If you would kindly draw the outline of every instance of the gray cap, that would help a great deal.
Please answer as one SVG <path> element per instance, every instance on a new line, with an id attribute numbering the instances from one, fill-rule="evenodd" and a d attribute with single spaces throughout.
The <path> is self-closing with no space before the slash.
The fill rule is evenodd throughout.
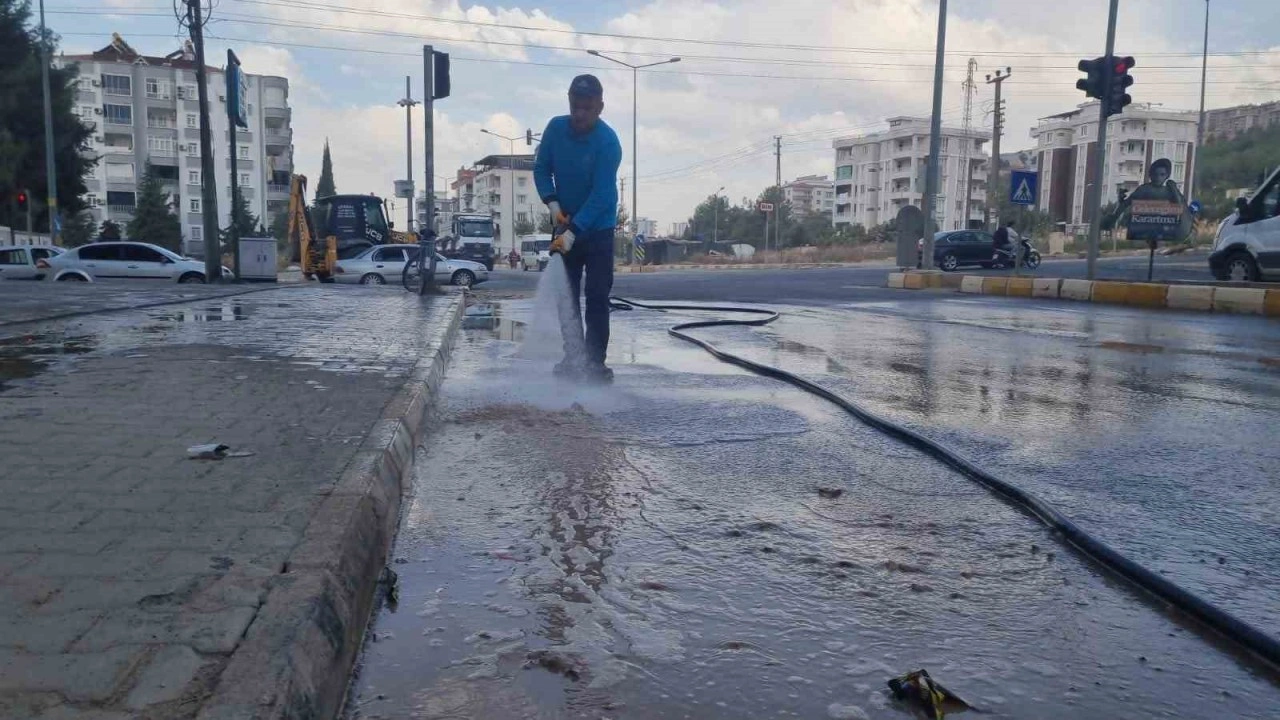
<path id="1" fill-rule="evenodd" d="M 602 98 L 603 94 L 602 86 L 600 82 L 594 75 L 588 74 L 583 74 L 573 78 L 568 93 L 572 96 L 578 96 Z"/>

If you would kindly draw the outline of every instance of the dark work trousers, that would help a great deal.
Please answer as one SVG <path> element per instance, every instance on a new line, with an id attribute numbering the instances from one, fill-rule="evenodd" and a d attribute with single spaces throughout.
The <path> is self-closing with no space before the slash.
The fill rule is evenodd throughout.
<path id="1" fill-rule="evenodd" d="M 610 333 L 610 315 L 609 298 L 612 288 L 614 272 L 614 230 L 608 229 L 588 233 L 576 238 L 572 249 L 564 258 L 572 296 L 576 323 L 576 327 L 562 327 L 566 357 L 572 357 L 575 348 L 580 347 L 584 336 L 570 337 L 569 332 L 581 332 L 582 324 L 581 298 L 583 287 L 583 270 L 586 274 L 585 287 L 586 304 L 585 323 L 585 336 L 586 358 L 589 363 L 605 364 Z"/>

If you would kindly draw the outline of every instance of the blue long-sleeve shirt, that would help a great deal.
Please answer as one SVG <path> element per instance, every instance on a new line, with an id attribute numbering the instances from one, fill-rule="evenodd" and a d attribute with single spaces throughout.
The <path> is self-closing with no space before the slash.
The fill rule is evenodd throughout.
<path id="1" fill-rule="evenodd" d="M 570 229 L 578 236 L 595 231 L 612 229 L 616 226 L 618 201 L 617 174 L 621 160 L 621 147 L 615 131 L 600 119 L 587 134 L 579 135 L 572 130 L 569 115 L 552 118 L 543 133 L 536 157 L 534 171 L 535 186 L 543 202 L 559 201 L 563 211 L 571 216 Z"/>

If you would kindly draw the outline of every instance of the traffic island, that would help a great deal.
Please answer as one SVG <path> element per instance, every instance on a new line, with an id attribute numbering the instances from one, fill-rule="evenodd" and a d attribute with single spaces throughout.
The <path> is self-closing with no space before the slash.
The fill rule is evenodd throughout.
<path id="1" fill-rule="evenodd" d="M 942 274 L 934 272 L 907 271 L 889 274 L 886 287 L 898 289 L 955 289 L 962 293 L 1061 300 L 1142 307 L 1259 315 L 1280 318 L 1280 288 L 1258 283 L 1246 284 L 1197 284 L 1097 281 L 1069 278 Z"/>

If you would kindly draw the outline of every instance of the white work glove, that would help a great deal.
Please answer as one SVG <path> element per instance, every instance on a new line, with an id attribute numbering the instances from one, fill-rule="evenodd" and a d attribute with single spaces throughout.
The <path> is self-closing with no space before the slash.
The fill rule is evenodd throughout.
<path id="1" fill-rule="evenodd" d="M 557 252 L 565 254 L 569 253 L 575 241 L 575 236 L 572 230 L 565 229 L 565 232 L 555 238 L 550 247 L 550 252 Z"/>
<path id="2" fill-rule="evenodd" d="M 550 213 L 551 222 L 553 226 L 567 224 L 568 220 L 568 216 L 564 214 L 558 201 L 552 200 L 548 205 Z"/>

